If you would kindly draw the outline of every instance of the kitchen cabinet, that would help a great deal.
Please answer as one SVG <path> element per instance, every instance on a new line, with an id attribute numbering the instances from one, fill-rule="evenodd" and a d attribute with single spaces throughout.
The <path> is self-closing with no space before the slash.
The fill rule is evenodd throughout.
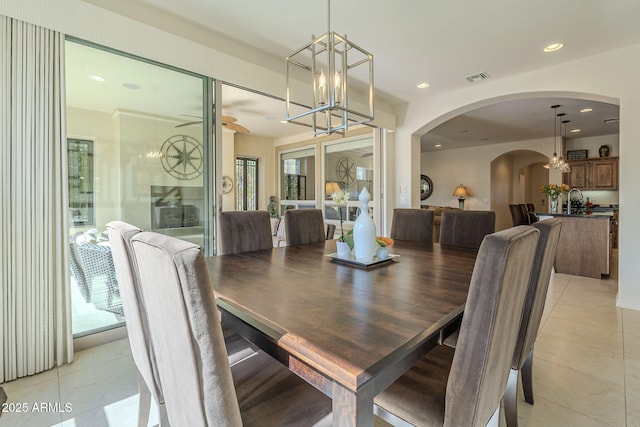
<path id="1" fill-rule="evenodd" d="M 570 172 L 564 174 L 564 181 L 571 187 L 576 187 L 582 190 L 618 190 L 618 157 L 606 157 L 608 158 L 587 159 L 583 160 L 569 161 L 568 163 L 571 168 Z"/>

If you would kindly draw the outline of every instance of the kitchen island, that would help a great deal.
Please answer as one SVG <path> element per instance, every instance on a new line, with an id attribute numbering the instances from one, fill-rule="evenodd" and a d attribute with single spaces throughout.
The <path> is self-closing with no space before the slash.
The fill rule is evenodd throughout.
<path id="1" fill-rule="evenodd" d="M 610 274 L 611 252 L 611 216 L 598 214 L 590 215 L 574 215 L 547 213 L 535 213 L 541 221 L 542 220 L 553 217 L 562 221 L 562 227 L 555 260 L 555 272 L 595 278 L 599 279 Z"/>

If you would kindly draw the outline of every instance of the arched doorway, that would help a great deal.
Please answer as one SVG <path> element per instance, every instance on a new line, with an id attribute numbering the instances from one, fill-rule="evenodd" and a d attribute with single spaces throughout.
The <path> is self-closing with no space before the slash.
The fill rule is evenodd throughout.
<path id="1" fill-rule="evenodd" d="M 549 182 L 549 170 L 543 166 L 549 162 L 547 158 L 538 152 L 529 150 L 516 150 L 501 154 L 491 162 L 491 196 L 490 209 L 496 212 L 496 230 L 502 230 L 513 226 L 508 204 L 527 203 L 533 203 L 537 211 L 546 211 L 546 199 L 540 195 L 538 188 L 542 185 Z"/>

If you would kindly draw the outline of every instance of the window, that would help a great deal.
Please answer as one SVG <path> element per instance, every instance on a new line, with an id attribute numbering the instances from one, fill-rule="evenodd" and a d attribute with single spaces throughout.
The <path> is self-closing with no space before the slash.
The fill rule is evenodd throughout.
<path id="1" fill-rule="evenodd" d="M 237 184 L 236 197 L 236 210 L 257 210 L 258 202 L 258 160 L 249 158 L 238 157 L 236 160 L 236 180 Z"/>
<path id="2" fill-rule="evenodd" d="M 282 215 L 286 209 L 303 208 L 316 208 L 315 195 L 315 173 L 316 169 L 315 160 L 315 147 L 281 153 L 280 157 L 281 167 L 281 187 L 280 189 L 281 199 L 280 203 Z"/>
<path id="3" fill-rule="evenodd" d="M 73 139 L 68 139 L 68 172 L 69 202 L 70 216 L 73 226 L 95 225 L 94 206 L 94 193 L 93 189 L 94 185 L 93 178 L 94 172 L 93 149 L 93 141 Z"/>
<path id="4" fill-rule="evenodd" d="M 373 138 L 369 137 L 342 142 L 326 144 L 324 148 L 324 173 L 325 183 L 324 206 L 325 219 L 329 222 L 338 221 L 339 217 L 331 197 L 332 193 L 339 190 L 343 190 L 349 193 L 348 209 L 343 213 L 344 219 L 348 224 L 355 220 L 359 212 L 358 196 L 364 187 L 368 189 L 372 197 L 370 204 L 370 214 L 375 204 L 374 173 Z"/>

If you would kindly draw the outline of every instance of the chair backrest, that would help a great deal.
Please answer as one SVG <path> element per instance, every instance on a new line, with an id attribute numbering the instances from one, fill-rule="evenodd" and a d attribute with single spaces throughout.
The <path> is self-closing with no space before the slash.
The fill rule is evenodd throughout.
<path id="1" fill-rule="evenodd" d="M 219 217 L 220 226 L 221 254 L 227 254 L 245 252 L 268 249 L 273 247 L 273 241 L 271 231 L 271 222 L 268 212 L 264 211 L 227 211 L 221 213 Z"/>
<path id="2" fill-rule="evenodd" d="M 170 424 L 174 426 L 241 426 L 242 422 L 228 360 L 219 317 L 216 307 L 213 288 L 204 256 L 197 245 L 167 236 L 151 232 L 142 232 L 131 238 L 139 273 L 139 283 L 149 327 L 149 332 L 153 346 Z"/>
<path id="3" fill-rule="evenodd" d="M 408 209 L 396 208 L 393 212 L 392 224 L 391 228 L 390 237 L 394 239 L 405 240 L 428 242 L 432 242 L 433 236 L 434 211 L 426 209 Z"/>
<path id="4" fill-rule="evenodd" d="M 69 257 L 70 269 L 83 298 L 86 302 L 90 302 L 91 297 L 90 293 L 78 254 L 76 238 L 83 233 L 78 232 L 69 237 Z"/>
<path id="5" fill-rule="evenodd" d="M 110 246 L 102 244 L 86 243 L 81 243 L 75 248 L 83 272 L 89 295 L 89 300 L 97 309 L 111 312 L 120 316 L 124 315 L 120 299 L 117 279 Z"/>
<path id="6" fill-rule="evenodd" d="M 514 227 L 518 225 L 525 225 L 527 224 L 527 220 L 523 215 L 523 213 L 520 205 L 518 204 L 510 204 L 509 207 L 512 219 L 512 223 Z"/>
<path id="7" fill-rule="evenodd" d="M 535 205 L 532 203 L 527 203 L 525 204 L 527 212 L 535 212 Z"/>
<path id="8" fill-rule="evenodd" d="M 336 228 L 336 225 L 334 224 L 326 224 L 326 240 L 333 240 Z"/>
<path id="9" fill-rule="evenodd" d="M 149 339 L 147 319 L 139 290 L 138 279 L 138 270 L 131 244 L 131 238 L 141 232 L 138 227 L 119 221 L 113 221 L 107 224 L 107 228 L 116 275 L 118 282 L 127 326 L 127 330 L 132 356 L 140 374 L 158 403 L 164 403 L 164 399 L 155 362 L 155 358 L 151 343 Z"/>
<path id="10" fill-rule="evenodd" d="M 321 242 L 326 239 L 324 228 L 324 221 L 321 209 L 290 209 L 285 212 L 286 241 L 288 246 L 295 246 Z"/>
<path id="11" fill-rule="evenodd" d="M 445 245 L 450 245 L 478 249 L 483 239 L 488 234 L 495 232 L 495 212 L 491 211 L 486 211 L 444 210 L 442 214 L 439 243 Z"/>
<path id="12" fill-rule="evenodd" d="M 562 224 L 560 220 L 554 218 L 532 224 L 535 228 L 539 230 L 540 234 L 526 296 L 523 315 L 512 365 L 512 369 L 518 369 L 522 366 L 534 344 L 540 324 L 549 284 Z"/>
<path id="13" fill-rule="evenodd" d="M 445 426 L 485 426 L 499 405 L 504 393 L 510 369 L 520 323 L 528 281 L 531 270 L 539 232 L 531 226 L 519 226 L 486 236 L 481 244 L 475 264 L 459 335 L 446 390 L 445 415 Z"/>

